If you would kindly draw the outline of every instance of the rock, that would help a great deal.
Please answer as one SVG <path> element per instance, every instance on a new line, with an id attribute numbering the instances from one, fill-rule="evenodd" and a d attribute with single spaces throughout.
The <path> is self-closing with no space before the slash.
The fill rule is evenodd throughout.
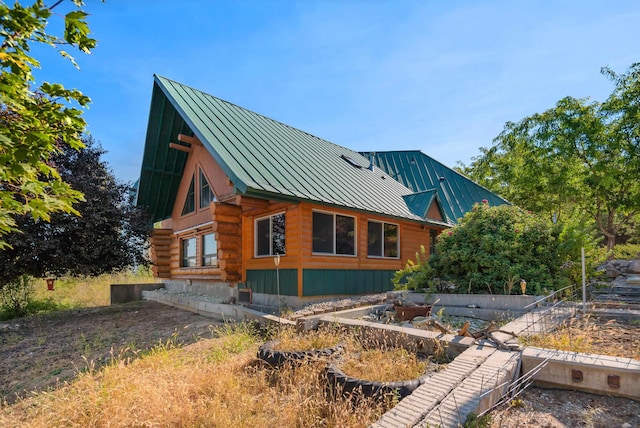
<path id="1" fill-rule="evenodd" d="M 622 424 L 621 427 L 622 428 L 632 428 L 632 425 L 628 423 L 627 424 L 626 422 Z"/>
<path id="2" fill-rule="evenodd" d="M 608 267 L 606 270 L 606 276 L 609 278 L 615 278 L 621 275 L 621 272 L 618 270 L 612 267 Z"/>
<path id="3" fill-rule="evenodd" d="M 633 274 L 640 274 L 640 260 L 635 260 L 631 262 L 627 270 L 628 273 Z"/>

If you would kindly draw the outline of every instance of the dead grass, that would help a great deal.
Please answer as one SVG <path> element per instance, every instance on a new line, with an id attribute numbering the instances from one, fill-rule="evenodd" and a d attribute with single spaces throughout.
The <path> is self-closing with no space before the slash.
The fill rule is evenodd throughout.
<path id="1" fill-rule="evenodd" d="M 425 374 L 429 366 L 429 360 L 423 358 L 419 358 L 415 353 L 410 353 L 406 350 L 401 348 L 399 349 L 372 349 L 362 350 L 358 352 L 347 352 L 342 358 L 340 365 L 340 369 L 347 375 L 354 378 L 380 382 L 385 382 L 402 381 L 415 379 Z"/>
<path id="2" fill-rule="evenodd" d="M 155 281 L 149 269 L 141 269 L 134 271 L 129 270 L 110 274 L 105 274 L 94 277 L 64 277 L 56 279 L 53 292 L 48 290 L 46 284 L 45 279 L 37 280 L 33 298 L 37 300 L 50 300 L 64 307 L 73 308 L 104 306 L 110 305 L 110 284 L 116 284 L 139 283 L 151 283 Z"/>
<path id="3" fill-rule="evenodd" d="M 640 359 L 640 329 L 632 322 L 588 316 L 582 319 L 573 318 L 554 332 L 528 337 L 520 338 L 523 345 L 574 352 L 601 354 L 627 358 Z"/>
<path id="4" fill-rule="evenodd" d="M 57 390 L 34 395 L 15 404 L 0 409 L 0 427 L 94 427 L 117 426 L 234 427 L 366 427 L 380 417 L 385 410 L 385 403 L 367 399 L 353 400 L 332 394 L 322 377 L 324 363 L 316 362 L 277 369 L 270 368 L 254 357 L 261 341 L 251 329 L 242 326 L 233 330 L 229 327 L 219 332 L 220 338 L 202 340 L 181 349 L 170 341 L 160 344 L 145 355 L 133 361 L 116 357 L 109 366 L 99 370 L 89 369 L 71 383 Z"/>
<path id="5" fill-rule="evenodd" d="M 279 331 L 273 331 L 272 334 L 277 341 L 274 345 L 274 349 L 282 351 L 292 351 L 315 350 L 333 347 L 342 341 L 344 332 L 337 328 L 329 327 L 322 328 L 315 330 L 308 331 L 303 334 L 298 334 L 294 327 L 286 327 Z"/>

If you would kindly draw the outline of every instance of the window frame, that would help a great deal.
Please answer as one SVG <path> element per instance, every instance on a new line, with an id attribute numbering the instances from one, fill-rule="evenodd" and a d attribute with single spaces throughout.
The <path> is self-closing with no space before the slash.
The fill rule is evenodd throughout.
<path id="1" fill-rule="evenodd" d="M 196 195 L 195 188 L 196 190 L 195 181 L 195 174 L 193 174 L 191 178 L 190 184 L 188 188 L 181 213 L 181 217 L 184 217 L 193 214 L 197 211 Z M 191 211 L 187 211 L 188 208 Z"/>
<path id="2" fill-rule="evenodd" d="M 284 252 L 278 254 L 285 257 L 286 253 L 286 211 L 281 211 L 275 213 L 255 218 L 254 221 L 254 258 L 259 258 L 272 257 L 276 255 L 273 249 L 273 218 L 280 215 L 284 216 Z M 258 240 L 259 237 L 258 232 L 258 222 L 263 221 L 269 219 L 269 254 L 258 254 L 258 247 L 259 249 Z"/>
<path id="3" fill-rule="evenodd" d="M 358 218 L 355 216 L 336 212 L 313 209 L 312 212 L 312 222 L 311 233 L 312 237 L 311 242 L 312 247 L 311 250 L 312 255 L 325 256 L 354 257 L 358 257 Z M 315 213 L 332 216 L 333 226 L 333 252 L 330 253 L 326 252 L 318 252 L 313 250 L 313 239 L 314 235 L 313 226 L 313 216 Z M 353 229 L 354 233 L 353 240 L 353 254 L 347 254 L 337 253 L 337 229 L 336 231 L 337 223 L 337 216 L 351 218 L 353 221 Z"/>
<path id="4" fill-rule="evenodd" d="M 197 236 L 190 236 L 188 237 L 180 237 L 180 268 L 193 268 L 198 267 L 198 259 Z M 189 241 L 193 241 L 194 251 L 194 256 L 189 256 L 185 255 L 185 243 L 191 242 Z M 193 265 L 189 264 L 185 264 L 185 261 L 190 261 L 193 260 Z"/>
<path id="5" fill-rule="evenodd" d="M 201 255 L 200 259 L 201 263 L 201 267 L 218 267 L 217 248 L 217 242 L 215 238 L 215 234 L 212 232 L 208 233 L 205 233 L 199 236 L 202 238 L 200 239 L 201 243 Z M 213 239 L 214 244 L 216 249 L 215 253 L 209 254 L 205 253 L 206 246 L 205 243 L 205 238 L 210 235 Z M 209 264 L 205 261 L 207 257 L 216 259 L 214 263 Z"/>
<path id="6" fill-rule="evenodd" d="M 214 192 L 209 180 L 204 172 L 203 168 L 199 167 L 198 182 L 198 204 L 199 210 L 208 209 L 211 203 L 217 202 L 217 198 Z M 203 179 L 206 182 L 206 186 L 211 197 L 208 204 L 203 206 Z"/>
<path id="7" fill-rule="evenodd" d="M 374 255 L 370 254 L 369 249 L 369 244 L 367 239 L 367 258 L 388 259 L 400 259 L 400 225 L 396 223 L 386 222 L 388 221 L 368 219 L 367 222 L 367 234 L 368 232 L 370 223 L 375 223 L 380 225 L 381 229 L 381 234 L 382 238 L 380 243 L 381 247 L 381 255 Z M 396 226 L 397 230 L 397 239 L 396 246 L 397 256 L 385 256 L 385 226 L 387 225 Z"/>

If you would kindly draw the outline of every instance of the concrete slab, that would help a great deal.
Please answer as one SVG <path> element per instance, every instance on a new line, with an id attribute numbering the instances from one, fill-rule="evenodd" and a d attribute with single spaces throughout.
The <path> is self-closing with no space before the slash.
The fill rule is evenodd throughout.
<path id="1" fill-rule="evenodd" d="M 593 393 L 625 397 L 640 401 L 640 360 L 593 354 L 588 354 L 529 347 L 522 352 L 522 367 L 523 373 L 527 373 L 541 362 L 546 360 L 547 364 L 540 372 L 535 382 L 538 386 L 566 389 L 580 390 Z"/>

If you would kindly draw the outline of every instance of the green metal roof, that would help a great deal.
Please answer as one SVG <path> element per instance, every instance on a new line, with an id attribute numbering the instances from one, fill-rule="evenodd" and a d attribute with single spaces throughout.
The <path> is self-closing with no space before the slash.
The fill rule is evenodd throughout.
<path id="1" fill-rule="evenodd" d="M 507 201 L 459 173 L 419 151 L 387 151 L 389 152 L 361 153 L 366 156 L 373 156 L 375 165 L 385 171 L 392 177 L 403 184 L 414 192 L 429 192 L 435 190 L 442 205 L 444 211 L 449 222 L 456 222 L 477 203 L 487 200 L 490 205 L 496 205 L 509 204 Z M 419 202 L 413 201 L 414 205 Z"/>
<path id="2" fill-rule="evenodd" d="M 415 214 L 403 198 L 414 192 L 378 168 L 369 169 L 369 159 L 355 152 L 179 83 L 156 75 L 137 201 L 138 206 L 147 206 L 155 220 L 169 218 L 186 159 L 186 154 L 169 148 L 169 141 L 175 141 L 178 133 L 196 135 L 233 183 L 236 193 L 275 200 L 305 200 L 390 216 L 443 225 L 447 224 Z"/>

